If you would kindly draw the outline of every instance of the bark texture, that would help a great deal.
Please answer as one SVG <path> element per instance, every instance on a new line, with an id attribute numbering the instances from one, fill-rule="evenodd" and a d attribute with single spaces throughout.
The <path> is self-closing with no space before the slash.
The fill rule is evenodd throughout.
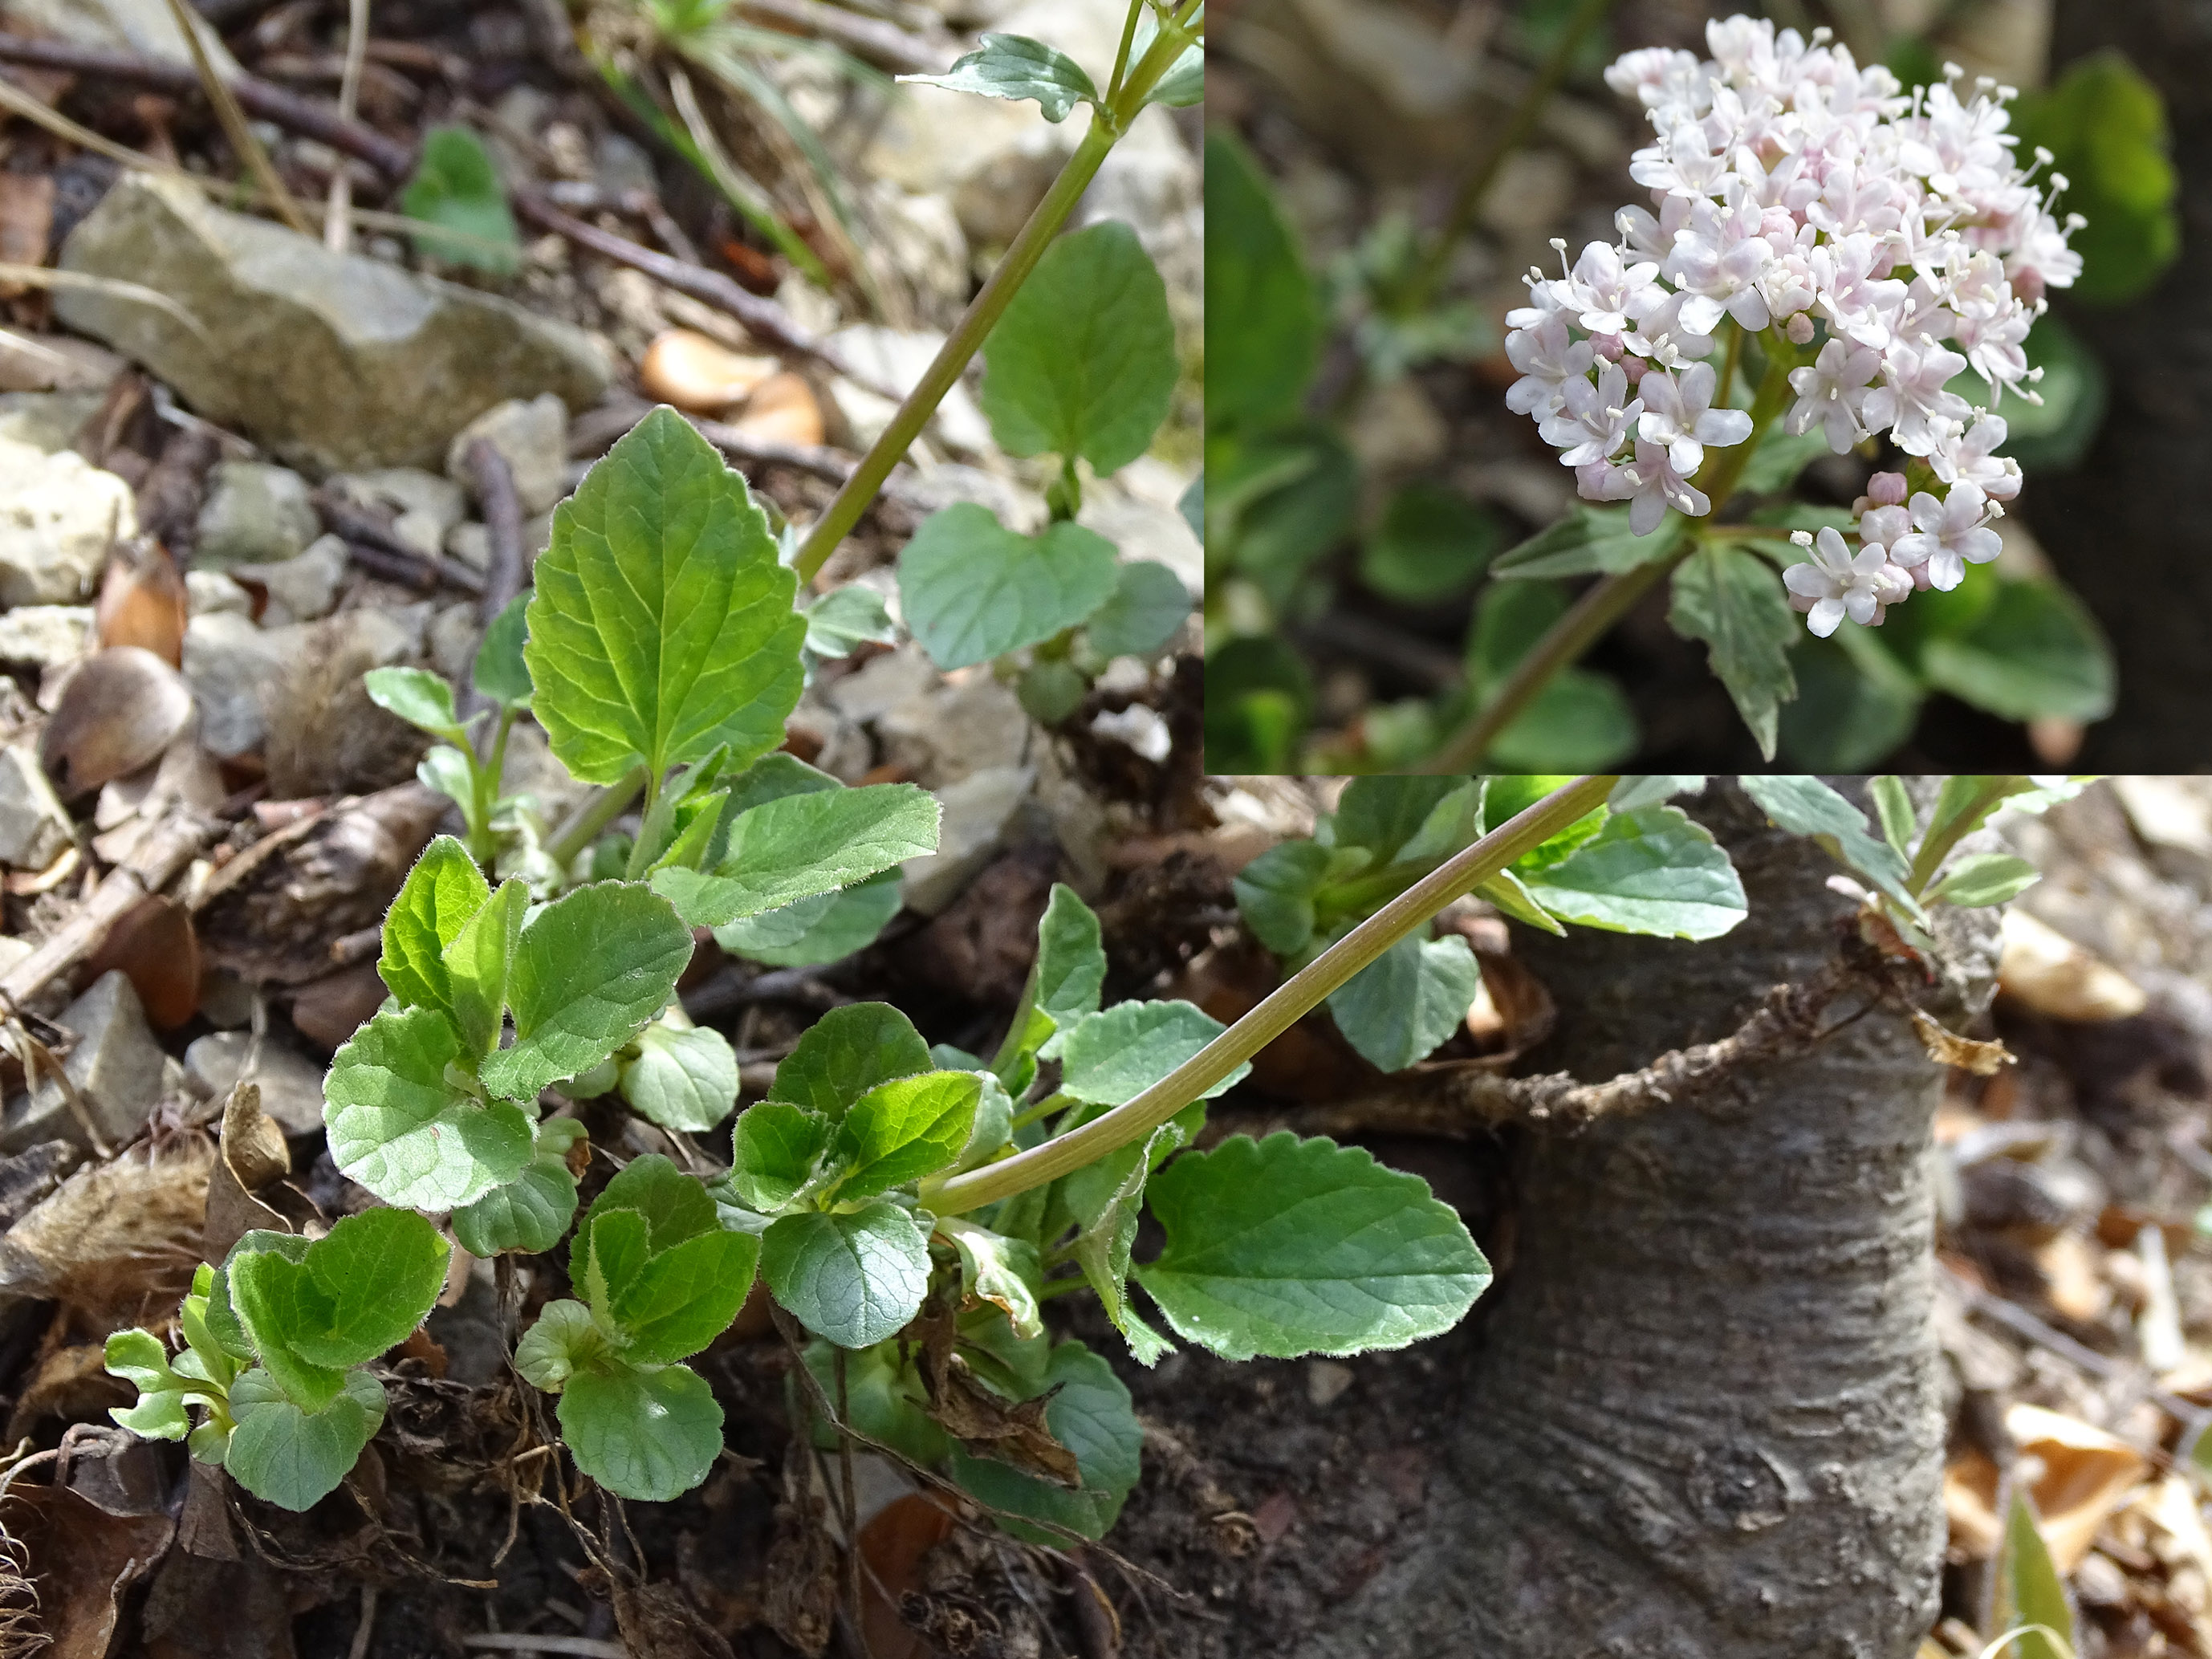
<path id="1" fill-rule="evenodd" d="M 1934 1621 L 1943 1531 L 1939 1489 L 1943 1421 L 1931 1315 L 1932 1213 L 1926 1161 L 1939 1076 L 1903 1016 L 1879 1007 L 1801 1054 L 1733 1071 L 1693 1100 L 1529 1140 L 1521 1160 L 1519 1236 L 1470 1370 L 1456 1382 L 1459 1423 L 1422 1544 L 1363 1592 L 1301 1659 L 1462 1654 L 1513 1659 L 1906 1659 Z M 1777 834 L 1732 786 L 1691 808 L 1731 849 L 1750 897 L 1749 918 L 1724 939 L 1695 945 L 1589 933 L 1531 945 L 1528 959 L 1560 1000 L 1560 1027 L 1535 1064 L 1599 1079 L 1734 1030 L 1772 984 L 1806 981 L 1832 958 L 1847 902 L 1822 886 L 1834 867 L 1812 843 Z M 1985 1000 L 1993 968 L 1994 912 L 1950 926 L 1952 961 L 1930 1009 L 1955 1025 Z M 1856 1011 L 1847 997 L 1829 1012 L 1832 1024 Z"/>

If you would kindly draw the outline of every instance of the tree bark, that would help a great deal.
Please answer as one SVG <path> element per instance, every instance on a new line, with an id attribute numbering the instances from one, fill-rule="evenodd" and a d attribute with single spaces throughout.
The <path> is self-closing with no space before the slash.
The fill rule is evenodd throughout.
<path id="1" fill-rule="evenodd" d="M 1940 1076 L 1902 1014 L 1845 998 L 1828 1013 L 1832 1033 L 1800 1054 L 1741 1068 L 1690 1099 L 1565 1135 L 1530 1135 L 1518 1160 L 1519 1234 L 1456 1401 L 1460 1428 L 1419 1540 L 1303 1651 L 1302 1659 L 1443 1654 L 1525 1659 L 1909 1659 L 1936 1619 L 1942 1546 L 1942 1397 L 1931 1322 L 1932 1210 L 1927 1163 Z M 1732 785 L 1691 806 L 1732 852 L 1751 900 L 1749 917 L 1723 939 L 1695 945 L 1590 933 L 1533 942 L 1526 956 L 1560 1002 L 1559 1030 L 1533 1063 L 1597 1080 L 1734 1030 L 1772 984 L 1804 982 L 1832 957 L 1850 902 L 1823 886 L 1835 867 L 1813 843 L 1776 832 Z M 1946 924 L 1946 967 L 1929 1006 L 1954 1029 L 1985 1003 L 1995 964 L 1993 911 Z"/>

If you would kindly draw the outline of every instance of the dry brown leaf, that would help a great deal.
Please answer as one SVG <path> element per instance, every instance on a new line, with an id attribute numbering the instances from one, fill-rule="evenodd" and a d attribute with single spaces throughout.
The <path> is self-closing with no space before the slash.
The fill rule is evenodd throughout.
<path id="1" fill-rule="evenodd" d="M 289 1146 L 281 1127 L 261 1109 L 258 1085 L 243 1079 L 233 1087 L 225 1103 L 217 1158 L 209 1180 L 202 1247 L 204 1260 L 220 1263 L 244 1233 L 258 1229 L 285 1232 L 295 1231 L 285 1216 L 257 1195 L 291 1170 Z"/>
<path id="2" fill-rule="evenodd" d="M 1999 966 L 1999 991 L 2035 1012 L 2054 1019 L 2098 1023 L 2141 1015 L 2148 1006 L 2148 995 L 2123 974 L 2016 906 L 2007 908 L 2002 923 L 2002 945 Z"/>
<path id="3" fill-rule="evenodd" d="M 133 1404 L 134 1389 L 106 1370 L 104 1340 L 66 1346 L 46 1350 L 23 1381 L 4 1430 L 9 1444 L 19 1443 L 45 1423 L 98 1423 L 106 1420 L 109 1408 Z"/>
<path id="4" fill-rule="evenodd" d="M 2071 1573 L 2095 1542 L 2099 1533 L 2150 1473 L 2149 1461 L 2125 1441 L 2073 1418 L 2031 1405 L 2017 1403 L 2006 1413 L 2005 1427 L 2021 1452 L 2021 1478 L 2027 1480 L 2051 1559 L 2062 1575 Z M 1971 1451 L 1953 1461 L 1944 1478 L 1945 1504 L 1954 1546 L 1978 1559 L 1993 1554 L 2003 1531 L 1995 1510 L 1999 1472 L 1986 1456 Z"/>
<path id="5" fill-rule="evenodd" d="M 140 900 L 114 924 L 82 971 L 88 982 L 111 969 L 120 969 L 131 981 L 151 1024 L 159 1030 L 173 1030 L 192 1018 L 198 1007 L 201 967 L 200 954 L 191 917 L 183 906 L 161 895 L 150 895 Z"/>
<path id="6" fill-rule="evenodd" d="M 119 548 L 104 574 L 95 612 L 96 637 L 100 647 L 135 646 L 147 650 L 176 668 L 181 665 L 181 648 L 189 614 L 187 589 L 169 554 L 157 543 L 143 538 Z"/>
<path id="7" fill-rule="evenodd" d="M 114 1646 L 128 1592 L 159 1563 L 173 1535 L 173 1524 L 163 1515 L 123 1517 L 107 1514 L 68 1487 L 17 1487 L 9 1490 L 0 1519 L 29 1549 L 30 1574 L 40 1598 L 42 1624 L 53 1645 L 45 1650 L 48 1659 L 106 1659 Z"/>
<path id="8" fill-rule="evenodd" d="M 1054 1390 L 1025 1401 L 1010 1402 L 977 1381 L 964 1360 L 954 1350 L 957 1325 L 950 1312 L 926 1310 L 922 1317 L 923 1341 L 919 1366 L 928 1397 L 926 1413 L 974 1454 L 991 1457 L 1038 1478 L 1073 1489 L 1081 1483 L 1076 1455 L 1054 1437 L 1044 1419 Z"/>
<path id="9" fill-rule="evenodd" d="M 651 342 L 640 362 L 640 383 L 648 396 L 691 413 L 717 415 L 741 403 L 781 370 L 775 357 L 743 356 L 696 331 L 678 328 L 665 331 Z"/>
<path id="10" fill-rule="evenodd" d="M 1978 1041 L 1956 1036 L 1921 1011 L 1914 1010 L 1913 1023 L 1929 1055 L 1939 1064 L 1986 1076 L 1993 1074 L 2017 1060 L 2000 1041 Z"/>
<path id="11" fill-rule="evenodd" d="M 918 1492 L 896 1498 L 862 1525 L 859 1533 L 859 1552 L 862 1565 L 863 1619 L 867 1650 L 874 1659 L 925 1659 L 932 1650 L 899 1616 L 899 1603 L 905 1595 L 921 1588 L 920 1569 L 924 1558 L 956 1529 L 957 1518 L 940 1501 Z"/>
<path id="12" fill-rule="evenodd" d="M 64 798 L 76 797 L 153 763 L 185 729 L 195 711 L 190 687 L 178 671 L 151 652 L 137 647 L 121 646 L 93 653 L 70 676 L 40 738 L 40 759 Z"/>
<path id="13" fill-rule="evenodd" d="M 772 376 L 752 392 L 742 413 L 731 423 L 736 431 L 754 439 L 810 447 L 822 446 L 826 430 L 821 408 L 811 386 L 802 376 L 787 371 Z"/>

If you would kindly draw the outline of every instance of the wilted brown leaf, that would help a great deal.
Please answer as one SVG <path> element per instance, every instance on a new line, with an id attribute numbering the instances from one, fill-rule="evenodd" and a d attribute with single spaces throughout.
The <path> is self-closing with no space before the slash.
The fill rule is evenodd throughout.
<path id="1" fill-rule="evenodd" d="M 88 981 L 112 969 L 125 973 L 137 992 L 149 1021 L 159 1030 L 173 1030 L 184 1024 L 198 1009 L 201 958 L 191 918 L 183 906 L 165 896 L 149 894 L 116 921 L 83 970 Z"/>
<path id="2" fill-rule="evenodd" d="M 104 574 L 95 612 L 96 635 L 101 647 L 135 646 L 150 652 L 173 667 L 181 667 L 181 646 L 189 615 L 186 586 L 168 552 L 156 542 L 143 538 L 118 547 Z"/>
<path id="3" fill-rule="evenodd" d="M 151 652 L 135 646 L 121 646 L 93 653 L 71 675 L 40 738 L 40 759 L 64 797 L 76 797 L 154 763 L 187 726 L 195 710 L 190 687 L 175 668 Z"/>
<path id="4" fill-rule="evenodd" d="M 204 1136 L 192 1134 L 174 1139 L 160 1150 L 142 1143 L 112 1161 L 80 1170 L 0 1238 L 0 1295 L 53 1298 L 81 1315 L 87 1327 L 105 1333 L 144 1318 L 162 1318 L 178 1304 L 198 1262 L 213 1146 Z"/>
<path id="5" fill-rule="evenodd" d="M 18 1486 L 12 1488 L 0 1510 L 0 1521 L 27 1547 L 31 1577 L 40 1599 L 41 1620 L 52 1644 L 46 1651 L 52 1659 L 109 1659 L 130 1589 L 154 1569 L 169 1547 L 174 1527 L 165 1515 L 120 1517 L 106 1513 L 68 1487 Z"/>
<path id="6" fill-rule="evenodd" d="M 1975 1041 L 1954 1035 L 1923 1012 L 1913 1011 L 1913 1024 L 1929 1057 L 1941 1065 L 1963 1069 L 1978 1075 L 1991 1075 L 2017 1060 L 2001 1041 Z"/>

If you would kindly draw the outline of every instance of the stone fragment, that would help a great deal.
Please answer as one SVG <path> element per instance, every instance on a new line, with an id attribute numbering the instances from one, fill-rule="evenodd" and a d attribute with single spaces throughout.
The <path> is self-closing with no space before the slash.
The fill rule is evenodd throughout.
<path id="1" fill-rule="evenodd" d="M 28 445 L 50 454 L 70 449 L 79 434 L 97 412 L 105 398 L 100 392 L 25 392 L 0 394 L 0 439 Z"/>
<path id="2" fill-rule="evenodd" d="M 316 619 L 327 615 L 335 605 L 349 570 L 349 553 L 343 539 L 335 534 L 319 537 L 296 556 L 279 562 L 235 567 L 233 574 L 240 580 L 256 582 L 267 592 L 269 602 L 261 619 L 264 629 Z"/>
<path id="3" fill-rule="evenodd" d="M 250 616 L 252 606 L 252 597 L 233 576 L 220 571 L 193 570 L 185 574 L 190 615 L 194 616 L 211 612 L 229 612 Z"/>
<path id="4" fill-rule="evenodd" d="M 484 412 L 453 437 L 447 453 L 447 476 L 474 495 L 474 479 L 465 463 L 466 450 L 474 439 L 485 438 L 507 463 L 525 515 L 546 513 L 566 494 L 568 410 L 559 397 L 548 393 L 529 399 L 509 399 Z"/>
<path id="5" fill-rule="evenodd" d="M 1016 768 L 1026 758 L 1031 726 L 1013 690 L 985 672 L 949 682 L 879 715 L 875 726 L 888 763 L 902 767 L 926 787 L 939 788 L 984 771 Z"/>
<path id="6" fill-rule="evenodd" d="M 0 749 L 0 867 L 40 871 L 49 867 L 73 840 L 73 826 L 34 753 L 27 744 L 10 744 Z"/>
<path id="7" fill-rule="evenodd" d="M 264 564 L 289 560 L 301 553 L 322 533 L 320 520 L 311 502 L 307 481 L 293 470 L 264 462 L 218 462 L 211 471 L 208 495 L 198 518 L 194 562 L 201 568 L 220 569 L 240 564 Z"/>
<path id="8" fill-rule="evenodd" d="M 130 1140 L 143 1128 L 161 1095 L 166 1058 L 147 1021 L 137 992 L 123 971 L 112 970 L 102 975 L 58 1017 L 57 1023 L 78 1039 L 64 1063 L 64 1070 L 102 1139 L 112 1149 Z M 59 1083 L 46 1075 L 36 1088 L 9 1101 L 0 1132 L 0 1152 L 14 1152 L 41 1140 L 60 1138 L 86 1146 L 88 1139 Z"/>
<path id="9" fill-rule="evenodd" d="M 476 416 L 504 400 L 554 392 L 574 409 L 593 404 L 609 384 L 608 364 L 583 332 L 501 298 L 409 272 L 363 255 L 337 253 L 279 225 L 213 207 L 194 188 L 136 173 L 122 179 L 65 241 L 60 262 L 66 270 L 149 283 L 177 301 L 207 331 L 204 339 L 165 312 L 89 290 L 62 290 L 55 309 L 64 323 L 105 342 L 159 374 L 201 414 L 240 429 L 312 471 L 441 463 L 451 437 Z"/>
<path id="10" fill-rule="evenodd" d="M 1005 767 L 980 771 L 934 793 L 942 808 L 939 852 L 908 861 L 903 867 L 902 895 L 905 905 L 922 915 L 933 916 L 945 909 L 998 852 L 1009 823 L 1029 798 L 1036 773 L 1028 767 Z"/>
<path id="11" fill-rule="evenodd" d="M 301 645 L 302 630 L 295 629 L 262 629 L 244 614 L 215 611 L 193 617 L 187 626 L 183 646 L 183 672 L 201 708 L 203 744 L 219 758 L 232 759 L 258 749 L 267 734 L 267 694 L 286 672 Z"/>
<path id="12" fill-rule="evenodd" d="M 489 528 L 483 524 L 472 521 L 455 525 L 446 535 L 443 550 L 447 555 L 480 572 L 489 569 L 490 550 Z M 542 513 L 524 521 L 522 538 L 524 558 L 533 561 L 550 545 L 553 514 Z"/>
<path id="13" fill-rule="evenodd" d="M 830 341 L 855 370 L 905 394 L 917 386 L 945 343 L 945 335 L 929 331 L 902 331 L 875 325 L 860 325 L 836 331 Z M 949 447 L 971 453 L 984 453 L 993 443 L 988 424 L 964 385 L 955 383 L 938 407 L 932 428 Z M 831 396 L 858 442 L 872 444 L 888 425 L 897 405 L 840 377 L 830 381 Z"/>
<path id="14" fill-rule="evenodd" d="M 52 668 L 75 660 L 87 651 L 94 622 L 94 611 L 90 606 L 47 605 L 24 605 L 0 613 L 0 663 Z"/>
<path id="15" fill-rule="evenodd" d="M 264 1040 L 252 1079 L 260 1089 L 262 1109 L 293 1137 L 321 1132 L 324 1068 L 276 1041 Z M 219 1030 L 197 1039 L 185 1048 L 184 1065 L 186 1086 L 205 1100 L 222 1101 L 240 1078 L 253 1039 L 249 1032 L 241 1030 Z"/>
<path id="16" fill-rule="evenodd" d="M 47 453 L 29 444 L 0 439 L 0 606 L 72 604 L 88 598 L 112 543 L 137 533 L 133 492 L 123 478 L 92 466 L 74 452 Z"/>
<path id="17" fill-rule="evenodd" d="M 0 340 L 0 392 L 9 393 L 88 393 L 97 401 L 125 366 L 121 357 L 94 343 L 69 336 L 15 333 Z"/>

